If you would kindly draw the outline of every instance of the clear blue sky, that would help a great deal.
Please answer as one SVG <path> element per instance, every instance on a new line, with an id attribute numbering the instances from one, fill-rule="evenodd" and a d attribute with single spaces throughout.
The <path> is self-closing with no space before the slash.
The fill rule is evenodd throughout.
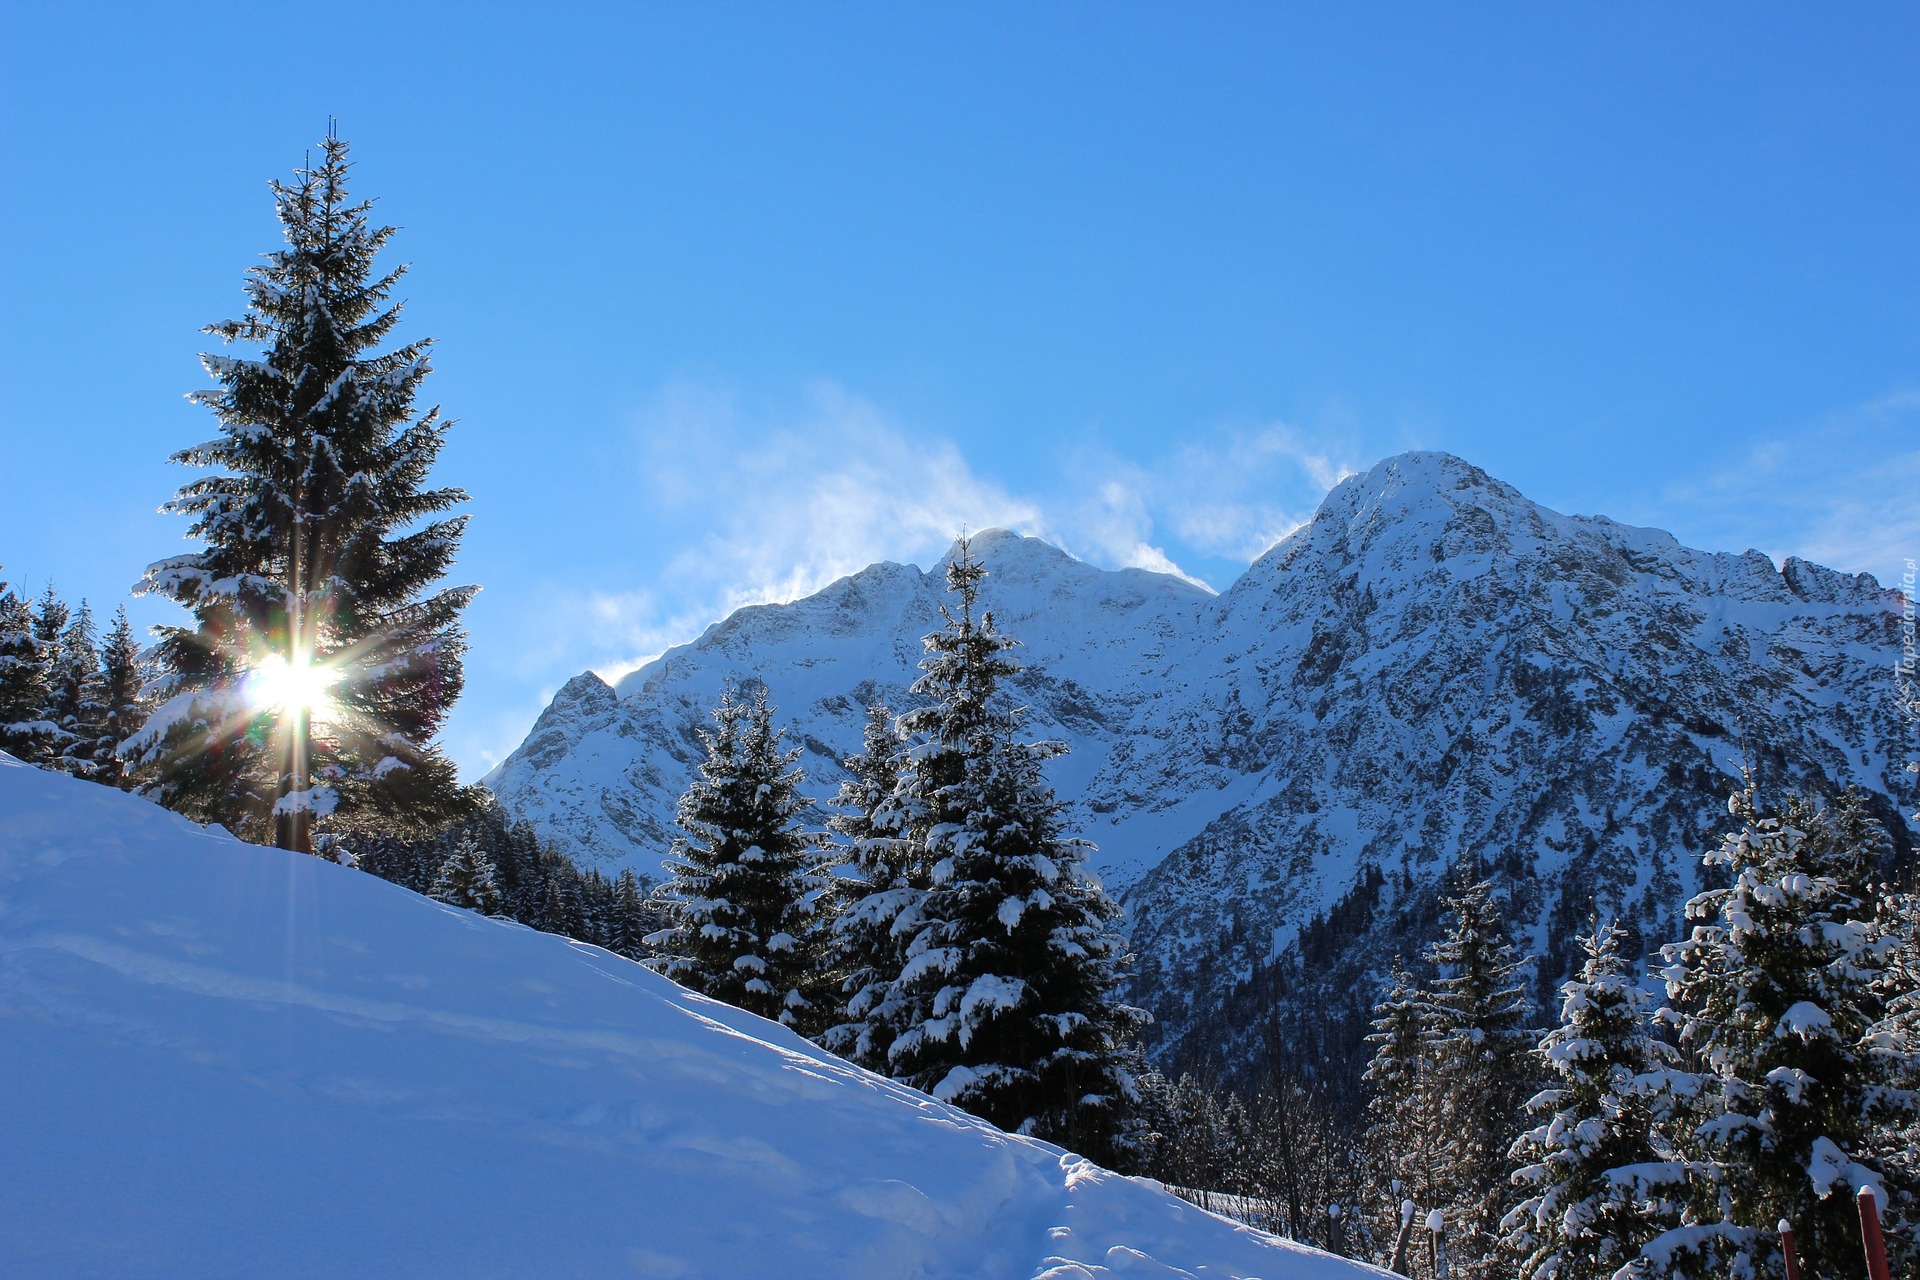
<path id="1" fill-rule="evenodd" d="M 1799 554 L 1894 581 L 1920 541 L 1920 18 L 1913 6 L 1627 5 L 30 5 L 3 0 L 0 36 L 0 555 L 8 578 L 113 607 L 149 560 L 177 552 L 182 522 L 154 510 L 188 474 L 163 459 L 211 430 L 182 394 L 201 385 L 198 326 L 237 312 L 243 270 L 276 241 L 265 180 L 288 174 L 335 115 L 412 271 L 406 333 L 440 340 L 430 395 L 460 420 L 440 473 L 474 494 L 462 576 L 477 583 L 469 689 L 448 736 L 470 777 L 515 744 L 553 687 L 584 667 L 615 673 L 747 600 L 788 596 L 877 557 L 930 562 L 960 522 L 1044 531 L 1096 564 L 1170 564 L 1223 587 L 1259 548 L 1308 513 L 1333 477 L 1409 447 L 1450 449 L 1553 507 L 1663 526 L 1699 547 Z"/>

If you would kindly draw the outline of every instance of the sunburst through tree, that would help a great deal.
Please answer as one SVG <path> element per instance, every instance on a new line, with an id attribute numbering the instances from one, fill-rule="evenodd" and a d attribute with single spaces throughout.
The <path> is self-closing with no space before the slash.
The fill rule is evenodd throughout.
<path id="1" fill-rule="evenodd" d="M 195 625 L 160 629 L 161 706 L 128 747 L 145 789 L 169 806 L 257 841 L 311 851 L 317 823 L 377 822 L 386 829 L 428 826 L 461 808 L 464 795 L 434 737 L 462 685 L 462 610 L 478 588 L 437 586 L 452 567 L 466 517 L 445 515 L 467 496 L 458 489 L 424 487 L 450 424 L 435 408 L 416 414 L 414 399 L 430 367 L 427 339 L 381 349 L 400 317 L 391 294 L 405 267 L 376 274 L 374 261 L 395 230 L 369 222 L 371 202 L 348 199 L 348 144 L 329 133 L 320 161 L 271 186 L 287 244 L 248 273 L 246 315 L 208 328 L 227 342 L 258 347 L 257 356 L 203 355 L 217 387 L 191 396 L 219 419 L 219 436 L 173 455 L 173 461 L 214 471 L 182 488 L 165 509 L 191 517 L 202 550 L 152 564 L 141 585 L 190 609 Z"/>

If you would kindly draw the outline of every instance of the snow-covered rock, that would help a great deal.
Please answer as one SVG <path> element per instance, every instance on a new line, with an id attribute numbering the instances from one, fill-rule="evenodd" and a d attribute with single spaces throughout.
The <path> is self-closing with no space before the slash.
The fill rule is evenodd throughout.
<path id="1" fill-rule="evenodd" d="M 340 865 L 240 843 L 121 793 L 0 758 L 0 1211 L 0 1275 L 48 1278 L 91 1276 L 832 1278 L 1173 1276 L 1327 1280 L 1383 1274 L 1252 1231 L 852 1067 L 763 1020 L 702 998 L 607 952 L 448 907 Z"/>
<path id="2" fill-rule="evenodd" d="M 1175 576 L 1096 569 L 1041 541 L 994 530 L 974 540 L 990 572 L 982 591 L 1029 666 L 1017 683 L 1039 732 L 1073 747 L 1051 773 L 1079 831 L 1101 846 L 1094 863 L 1129 906 L 1141 995 L 1172 1035 L 1218 1012 L 1229 991 L 1336 905 L 1360 928 L 1408 912 L 1430 923 L 1434 877 L 1463 856 L 1502 876 L 1541 947 L 1556 951 L 1596 907 L 1658 934 L 1693 887 L 1692 871 L 1740 765 L 1742 728 L 1764 788 L 1859 786 L 1874 795 L 1903 849 L 1910 838 L 1895 805 L 1911 740 L 1892 698 L 1899 597 L 1873 580 L 1794 560 L 1693 551 L 1666 533 L 1549 511 L 1456 457 L 1411 452 L 1340 483 L 1314 516 L 1217 597 Z M 900 708 L 944 593 L 941 572 L 880 563 L 792 604 L 746 608 L 610 688 L 589 672 L 563 688 L 527 742 L 486 779 L 508 808 L 573 853 L 655 872 L 699 748 L 696 735 L 724 679 L 765 681 L 824 798 L 841 778 L 835 759 L 859 746 L 864 704 L 877 696 Z"/>

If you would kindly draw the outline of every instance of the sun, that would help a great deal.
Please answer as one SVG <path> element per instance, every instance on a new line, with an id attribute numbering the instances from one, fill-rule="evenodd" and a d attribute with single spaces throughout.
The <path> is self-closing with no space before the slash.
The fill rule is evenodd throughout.
<path id="1" fill-rule="evenodd" d="M 304 659 L 291 662 L 279 655 L 273 655 L 256 666 L 246 677 L 245 690 L 249 703 L 257 709 L 287 712 L 305 710 L 315 719 L 322 718 L 332 705 L 328 693 L 329 688 L 339 679 L 339 673 L 324 665 L 315 665 Z"/>

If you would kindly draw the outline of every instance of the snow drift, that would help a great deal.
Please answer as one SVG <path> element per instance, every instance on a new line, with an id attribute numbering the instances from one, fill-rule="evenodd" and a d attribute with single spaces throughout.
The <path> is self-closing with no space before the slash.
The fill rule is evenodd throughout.
<path id="1" fill-rule="evenodd" d="M 0 1274 L 37 1276 L 301 1276 L 1002 1277 L 1179 1276 L 1327 1280 L 1381 1273 L 1240 1227 L 1042 1143 L 1005 1134 L 965 1114 L 844 1063 L 770 1023 L 697 996 L 608 952 L 443 906 L 346 867 L 243 844 L 118 792 L 0 758 L 0 1214 Z"/>

